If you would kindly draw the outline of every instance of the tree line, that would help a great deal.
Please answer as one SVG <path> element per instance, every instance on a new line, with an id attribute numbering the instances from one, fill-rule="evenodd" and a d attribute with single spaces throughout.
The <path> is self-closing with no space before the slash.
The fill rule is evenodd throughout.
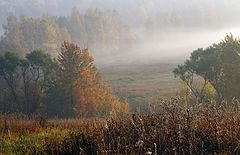
<path id="1" fill-rule="evenodd" d="M 27 115 L 38 114 L 43 114 L 52 117 L 85 117 L 100 116 L 102 117 L 116 114 L 121 115 L 128 113 L 129 109 L 129 105 L 126 100 L 122 102 L 116 96 L 112 94 L 110 87 L 106 83 L 102 81 L 101 77 L 96 68 L 93 57 L 88 54 L 88 49 L 82 49 L 75 44 L 68 42 L 64 42 L 61 46 L 60 52 L 56 59 L 51 57 L 50 55 L 42 50 L 35 50 L 29 53 L 23 58 L 19 57 L 17 53 L 13 52 L 5 52 L 4 54 L 0 54 L 0 113 L 22 113 Z"/>
<path id="2" fill-rule="evenodd" d="M 172 0 L 167 1 L 161 0 L 156 1 L 154 0 L 145 1 L 133 0 L 128 1 L 114 0 L 107 1 L 105 0 L 90 0 L 92 1 L 80 0 L 77 1 L 73 0 L 66 1 L 58 0 L 34 0 L 30 1 L 26 0 L 1 0 L 0 5 L 0 18 L 4 20 L 0 20 L 0 24 L 4 23 L 6 18 L 10 12 L 12 12 L 19 15 L 24 14 L 28 16 L 39 17 L 44 12 L 48 12 L 52 14 L 57 15 L 67 14 L 74 6 L 78 7 L 79 11 L 83 12 L 89 8 L 96 8 L 103 9 L 110 8 L 118 10 L 125 22 L 134 27 L 142 27 L 146 21 L 148 22 L 152 21 L 154 25 L 164 27 L 172 26 L 201 27 L 206 27 L 213 26 L 211 27 L 222 26 L 228 26 L 229 22 L 232 24 L 238 24 L 238 17 L 235 15 L 239 14 L 239 3 L 232 1 L 220 0 L 216 1 L 198 0 L 195 1 L 183 0 L 180 2 Z"/>
<path id="3" fill-rule="evenodd" d="M 20 57 L 24 57 L 28 53 L 36 49 L 42 49 L 52 56 L 57 57 L 59 48 L 62 42 L 66 40 L 85 46 L 91 45 L 89 48 L 92 55 L 99 55 L 101 56 L 107 53 L 111 53 L 118 52 L 125 48 L 129 48 L 135 44 L 136 37 L 130 30 L 122 21 L 117 12 L 113 10 L 107 10 L 103 12 L 98 9 L 88 9 L 84 14 L 80 14 L 76 8 L 74 8 L 70 16 L 61 16 L 59 17 L 46 14 L 43 14 L 42 18 L 31 18 L 23 15 L 18 18 L 12 14 L 8 16 L 7 23 L 3 25 L 4 33 L 0 41 L 0 52 L 10 51 L 14 51 L 18 53 Z"/>

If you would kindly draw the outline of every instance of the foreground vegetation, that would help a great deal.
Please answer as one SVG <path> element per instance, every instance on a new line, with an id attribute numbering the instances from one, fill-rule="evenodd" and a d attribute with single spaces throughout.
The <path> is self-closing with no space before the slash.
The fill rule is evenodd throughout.
<path id="1" fill-rule="evenodd" d="M 199 153 L 209 154 L 216 153 L 227 154 L 240 152 L 239 139 L 240 123 L 239 102 L 235 100 L 227 104 L 223 102 L 218 106 L 214 103 L 209 103 L 193 106 L 188 108 L 180 103 L 183 102 L 178 98 L 174 98 L 168 101 L 164 100 L 159 101 L 155 105 L 149 106 L 149 115 L 134 115 L 122 118 L 95 119 L 47 120 L 41 117 L 36 117 L 33 119 L 19 115 L 1 116 L 0 132 L 1 134 L 0 139 L 1 153 L 6 154 L 111 154 L 115 153 L 122 154 L 174 154 L 194 154 Z"/>

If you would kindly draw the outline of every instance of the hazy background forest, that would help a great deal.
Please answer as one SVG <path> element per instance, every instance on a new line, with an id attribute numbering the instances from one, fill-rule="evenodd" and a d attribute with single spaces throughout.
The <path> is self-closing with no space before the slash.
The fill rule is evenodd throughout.
<path id="1" fill-rule="evenodd" d="M 208 47 L 214 43 L 219 43 L 226 35 L 231 33 L 235 37 L 240 36 L 240 22 L 238 18 L 240 3 L 235 0 L 230 1 L 224 0 L 215 0 L 211 1 L 203 0 L 184 0 L 180 1 L 172 0 L 168 1 L 158 0 L 131 0 L 127 1 L 113 0 L 72 0 L 68 1 L 60 0 L 35 0 L 31 1 L 23 0 L 0 0 L 0 24 L 3 25 L 0 29 L 1 38 L 0 43 L 0 53 L 4 55 L 6 51 L 16 52 L 19 56 L 19 60 L 24 59 L 27 54 L 31 55 L 33 51 L 40 49 L 50 55 L 42 57 L 51 57 L 53 63 L 57 59 L 63 43 L 66 40 L 78 45 L 83 49 L 88 48 L 89 54 L 94 57 L 94 62 L 102 76 L 102 80 L 108 82 L 112 88 L 113 93 L 123 101 L 127 98 L 132 110 L 141 109 L 146 109 L 149 103 L 153 102 L 158 97 L 170 97 L 178 94 L 182 85 L 178 78 L 174 78 L 172 71 L 176 68 L 178 64 L 182 64 L 191 55 L 189 54 L 198 48 L 204 48 Z M 32 61 L 30 57 L 26 57 L 28 61 Z"/>
<path id="2" fill-rule="evenodd" d="M 52 0 L 48 1 L 42 0 L 36 0 L 29 2 L 24 0 L 10 1 L 2 0 L 0 4 L 1 18 L 0 24 L 7 24 L 7 17 L 12 13 L 18 18 L 19 24 L 26 22 L 34 22 L 26 19 L 29 18 L 41 18 L 47 20 L 47 24 L 55 28 L 54 32 L 49 34 L 48 39 L 53 40 L 44 47 L 54 51 L 58 47 L 53 45 L 65 40 L 70 40 L 80 45 L 81 47 L 88 46 L 92 55 L 99 55 L 95 58 L 98 65 L 114 62 L 122 63 L 135 62 L 153 62 L 166 61 L 167 56 L 167 62 L 176 62 L 176 58 L 182 57 L 182 61 L 189 56 L 189 54 L 194 48 L 201 47 L 205 47 L 213 43 L 221 40 L 229 32 L 238 35 L 238 28 L 239 22 L 237 14 L 239 14 L 239 3 L 235 0 L 230 1 L 222 0 L 218 1 L 196 0 L 192 1 L 188 0 L 179 1 L 173 0 L 168 1 L 154 0 L 142 0 L 118 1 L 108 0 L 104 1 L 96 0 L 84 0 L 74 1 Z M 0 28 L 1 35 L 4 33 L 4 28 Z M 172 42 L 179 42 L 172 47 Z M 98 57 L 104 54 L 104 58 Z M 40 45 L 35 45 L 36 49 Z M 26 17 L 23 22 L 24 15 Z"/>

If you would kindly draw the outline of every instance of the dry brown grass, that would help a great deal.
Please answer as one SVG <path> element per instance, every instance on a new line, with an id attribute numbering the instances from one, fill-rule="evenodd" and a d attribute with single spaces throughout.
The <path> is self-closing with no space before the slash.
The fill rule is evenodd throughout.
<path id="1" fill-rule="evenodd" d="M 220 107 L 213 104 L 199 105 L 189 108 L 185 108 L 180 104 L 178 99 L 175 98 L 170 100 L 161 100 L 152 110 L 152 114 L 146 115 L 133 115 L 128 117 L 122 118 L 96 119 L 66 119 L 48 120 L 41 125 L 41 118 L 35 118 L 34 120 L 26 118 L 1 116 L 1 122 L 0 129 L 2 137 L 9 138 L 10 135 L 6 136 L 6 134 L 18 135 L 35 134 L 45 131 L 49 132 L 53 130 L 67 131 L 67 135 L 70 135 L 70 139 L 63 136 L 64 145 L 68 146 L 70 142 L 74 149 L 67 150 L 68 153 L 73 154 L 140 154 L 145 154 L 149 153 L 156 154 L 214 154 L 212 153 L 224 154 L 239 153 L 240 151 L 239 141 L 240 137 L 240 122 L 239 107 L 238 103 L 234 101 L 230 104 L 222 104 Z M 51 149 L 54 149 L 57 143 L 55 142 Z M 54 152 L 60 154 L 65 154 L 62 152 Z M 31 153 L 35 153 L 35 148 Z M 68 147 L 63 147 L 67 149 Z"/>

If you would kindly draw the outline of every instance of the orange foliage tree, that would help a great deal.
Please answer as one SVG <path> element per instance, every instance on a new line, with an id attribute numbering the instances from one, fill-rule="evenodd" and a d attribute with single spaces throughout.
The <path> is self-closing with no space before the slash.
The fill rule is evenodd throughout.
<path id="1" fill-rule="evenodd" d="M 110 114 L 111 113 L 115 115 L 122 114 L 127 114 L 129 111 L 129 105 L 126 100 L 124 103 L 123 103 L 119 101 L 119 98 L 114 95 L 113 95 L 111 90 L 108 86 L 106 82 L 102 83 L 100 83 L 101 80 L 96 77 L 94 73 L 89 70 L 85 68 L 84 68 L 82 73 L 78 80 L 76 80 L 76 86 L 74 90 L 74 95 L 76 103 L 74 110 L 78 115 L 79 116 L 106 116 Z"/>
<path id="2" fill-rule="evenodd" d="M 107 116 L 111 114 L 116 114 L 114 115 L 123 114 L 127 114 L 129 111 L 129 105 L 127 101 L 121 102 L 117 96 L 113 95 L 111 90 L 108 86 L 106 82 L 101 82 L 101 77 L 96 67 L 93 62 L 94 61 L 93 57 L 88 54 L 88 49 L 81 49 L 76 45 L 68 42 L 64 42 L 60 55 L 59 60 L 61 69 L 60 82 L 65 85 L 66 91 L 69 95 L 71 106 L 75 113 L 79 117 L 84 117 Z"/>

